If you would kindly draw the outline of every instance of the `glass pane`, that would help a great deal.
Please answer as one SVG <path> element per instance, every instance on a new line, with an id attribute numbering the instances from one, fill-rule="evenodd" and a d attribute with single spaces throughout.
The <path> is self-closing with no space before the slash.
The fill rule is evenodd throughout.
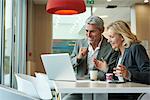
<path id="1" fill-rule="evenodd" d="M 87 12 L 75 15 L 62 15 L 64 16 L 58 15 L 53 15 L 53 39 L 77 39 L 84 38 L 85 34 L 84 36 L 84 30 L 83 32 L 85 21 L 90 15 L 91 14 L 90 9 L 90 7 L 88 7 L 87 6 L 86 11 Z"/>
<path id="2" fill-rule="evenodd" d="M 1 83 L 8 86 L 13 87 L 15 83 L 14 73 L 19 73 L 17 72 L 24 73 L 26 72 L 26 2 L 28 1 L 24 0 L 0 0 L 0 39 L 3 39 L 1 40 L 0 41 L 0 66 L 0 76 L 1 80 L 0 83 Z M 1 25 L 3 26 L 2 22 L 4 22 L 4 27 L 1 27 Z M 3 12 L 2 14 L 2 10 L 4 10 Z M 3 9 L 1 8 L 4 7 Z"/>
<path id="3" fill-rule="evenodd" d="M 2 0 L 0 0 L 0 16 L 1 14 L 0 19 L 0 44 L 2 44 L 1 40 L 2 42 L 2 37 L 1 39 L 2 35 L 2 26 L 3 28 L 2 24 L 3 26 L 2 22 L 3 24 L 2 19 L 3 15 L 2 11 L 3 9 Z M 0 85 L 2 82 L 2 61 L 1 63 L 2 59 L 2 52 L 1 54 L 2 49 L 2 45 L 0 45 Z"/>
<path id="4" fill-rule="evenodd" d="M 4 84 L 6 85 L 10 85 L 10 79 L 11 67 L 10 63 L 11 55 L 11 49 L 12 35 L 12 9 L 11 11 L 12 7 L 12 0 L 6 0 L 5 5 L 5 47 L 4 62 Z"/>
<path id="5" fill-rule="evenodd" d="M 54 39 L 53 42 L 53 53 L 67 53 L 71 54 L 75 44 L 75 40 L 63 39 Z"/>
<path id="6" fill-rule="evenodd" d="M 84 32 L 85 34 L 84 27 L 85 21 L 91 14 L 91 10 L 90 12 L 91 8 L 87 6 L 86 11 L 87 12 L 75 15 L 62 15 L 64 16 L 58 15 L 53 15 L 53 53 L 67 53 L 71 54 L 72 51 L 75 43 L 76 39 L 81 39 L 85 37 L 85 36 Z"/>

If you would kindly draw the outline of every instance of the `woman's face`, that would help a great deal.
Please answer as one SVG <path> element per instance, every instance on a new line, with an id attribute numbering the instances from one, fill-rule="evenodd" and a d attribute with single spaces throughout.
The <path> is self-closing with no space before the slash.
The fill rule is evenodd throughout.
<path id="1" fill-rule="evenodd" d="M 107 30 L 108 36 L 108 43 L 109 41 L 113 49 L 120 48 L 124 45 L 121 44 L 123 44 L 123 40 L 124 40 L 122 36 L 121 35 L 114 32 L 113 30 L 109 29 Z"/>

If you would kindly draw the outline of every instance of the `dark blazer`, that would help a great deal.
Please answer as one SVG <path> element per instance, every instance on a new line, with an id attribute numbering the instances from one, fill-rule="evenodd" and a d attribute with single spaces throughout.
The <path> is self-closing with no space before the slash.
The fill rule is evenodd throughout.
<path id="1" fill-rule="evenodd" d="M 77 78 L 80 79 L 82 77 L 83 77 L 88 74 L 87 71 L 88 73 L 87 62 L 87 58 L 79 60 L 78 62 L 77 59 L 78 58 L 76 58 L 79 52 L 79 49 L 82 47 L 88 47 L 88 44 L 87 39 L 84 39 L 77 41 L 75 45 L 74 49 L 71 55 L 71 60 L 72 64 L 74 67 L 74 69 L 76 73 Z M 97 58 L 99 60 L 101 60 L 102 57 L 107 63 L 109 67 L 109 68 L 108 72 L 112 72 L 112 70 L 115 64 L 116 64 L 116 60 L 118 55 L 116 54 L 119 54 L 115 52 L 112 48 L 110 44 L 108 43 L 106 38 L 104 36 L 103 38 L 100 49 L 98 53 Z M 105 80 L 105 74 L 106 72 L 99 71 L 98 75 L 98 79 L 103 80 Z"/>
<path id="2" fill-rule="evenodd" d="M 130 72 L 131 74 L 131 81 L 136 82 L 148 84 L 150 84 L 150 62 L 149 58 L 145 49 L 142 45 L 138 43 L 135 43 L 133 44 L 128 48 L 125 49 L 125 51 L 124 55 L 122 59 L 122 64 L 125 65 Z"/>

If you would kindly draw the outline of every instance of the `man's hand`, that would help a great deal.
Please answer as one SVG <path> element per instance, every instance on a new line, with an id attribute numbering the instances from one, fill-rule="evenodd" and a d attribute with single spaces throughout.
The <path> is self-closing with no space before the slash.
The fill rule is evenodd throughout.
<path id="1" fill-rule="evenodd" d="M 102 71 L 106 72 L 108 68 L 107 65 L 106 61 L 102 60 L 104 61 L 97 60 L 95 57 L 93 60 L 93 61 L 96 68 Z"/>
<path id="2" fill-rule="evenodd" d="M 88 53 L 88 49 L 85 47 L 81 47 L 79 51 L 79 53 L 77 57 L 77 59 L 81 59 L 86 57 Z"/>

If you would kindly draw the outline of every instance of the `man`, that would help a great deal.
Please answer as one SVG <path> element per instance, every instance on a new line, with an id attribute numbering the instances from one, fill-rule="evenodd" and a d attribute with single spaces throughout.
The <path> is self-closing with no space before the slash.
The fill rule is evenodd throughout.
<path id="1" fill-rule="evenodd" d="M 111 46 L 107 41 L 107 40 L 102 34 L 104 31 L 104 23 L 102 19 L 100 17 L 96 16 L 90 16 L 86 21 L 85 25 L 86 35 L 86 39 L 83 39 L 76 42 L 74 49 L 71 55 L 71 59 L 74 69 L 76 73 L 77 79 L 89 79 L 89 71 L 94 69 L 98 70 L 98 80 L 105 80 L 105 73 L 110 72 L 112 73 L 115 62 L 116 57 L 116 52 L 114 52 Z M 66 96 L 62 99 L 65 100 L 82 100 L 82 95 L 80 94 L 72 94 L 67 96 Z M 106 63 L 101 63 L 101 61 L 105 62 Z M 103 96 L 99 94 L 98 96 Z M 89 98 L 88 98 L 89 100 L 91 99 Z"/>
<path id="2" fill-rule="evenodd" d="M 104 23 L 102 19 L 100 17 L 96 16 L 90 16 L 86 21 L 85 27 L 86 33 L 86 39 L 79 40 L 75 45 L 74 49 L 71 56 L 71 60 L 75 70 L 77 77 L 77 79 L 85 79 L 89 78 L 89 71 L 93 69 L 99 70 L 98 71 L 98 80 L 105 80 L 105 73 L 114 71 L 111 69 L 114 67 L 115 63 L 115 61 L 117 53 L 113 51 L 112 47 L 111 46 L 107 41 L 107 40 L 102 34 L 104 31 Z M 101 61 L 105 62 L 106 63 L 101 63 Z M 97 67 L 98 66 L 100 67 Z"/>

